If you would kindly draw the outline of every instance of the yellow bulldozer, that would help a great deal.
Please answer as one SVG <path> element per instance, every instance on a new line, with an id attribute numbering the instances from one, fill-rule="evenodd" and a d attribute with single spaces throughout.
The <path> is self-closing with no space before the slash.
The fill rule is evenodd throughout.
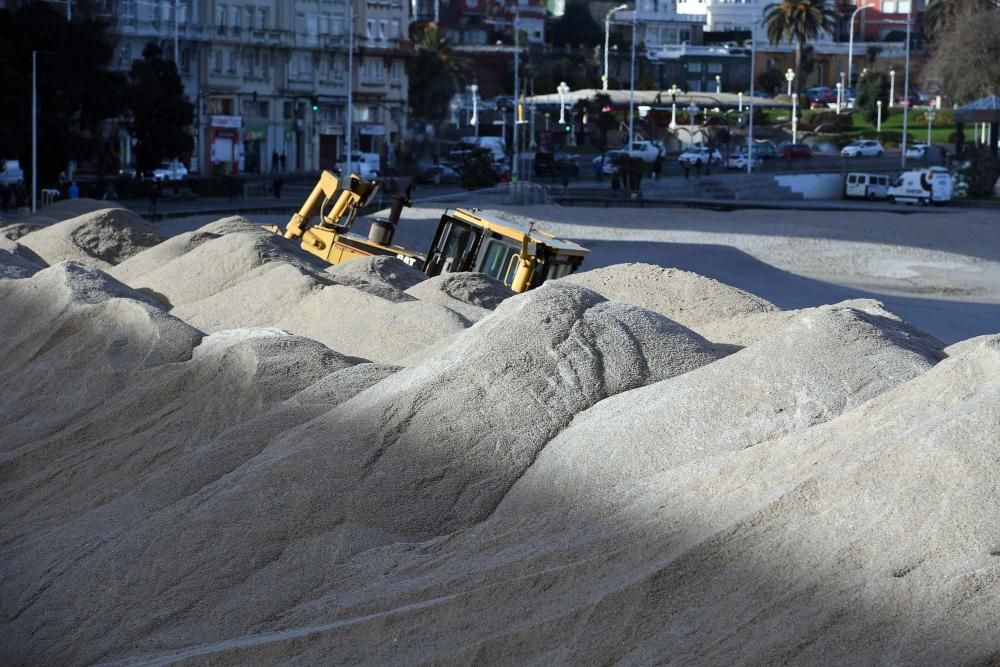
<path id="1" fill-rule="evenodd" d="M 301 249 L 334 264 L 368 256 L 388 255 L 396 257 L 430 276 L 446 272 L 474 271 L 484 273 L 519 293 L 576 271 L 589 251 L 574 242 L 558 239 L 536 228 L 486 216 L 477 209 L 457 209 L 446 211 L 440 220 L 429 251 L 423 255 L 391 243 L 404 206 L 410 205 L 410 192 L 395 195 L 388 218 L 375 218 L 367 238 L 350 232 L 359 211 L 374 199 L 379 183 L 352 174 L 345 188 L 338 177 L 324 170 L 319 181 L 299 211 L 294 214 L 284 230 L 275 225 L 264 228 L 288 239 L 301 239 Z"/>

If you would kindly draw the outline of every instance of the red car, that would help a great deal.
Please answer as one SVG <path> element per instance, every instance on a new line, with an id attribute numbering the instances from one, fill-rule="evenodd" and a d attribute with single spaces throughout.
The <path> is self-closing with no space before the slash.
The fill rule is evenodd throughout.
<path id="1" fill-rule="evenodd" d="M 812 150 L 807 144 L 788 144 L 784 144 L 778 148 L 778 156 L 781 158 L 808 158 L 812 157 Z"/>

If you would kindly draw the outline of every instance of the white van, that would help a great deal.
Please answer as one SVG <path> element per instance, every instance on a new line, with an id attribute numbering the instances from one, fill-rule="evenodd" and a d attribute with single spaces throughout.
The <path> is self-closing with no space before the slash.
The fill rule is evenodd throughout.
<path id="1" fill-rule="evenodd" d="M 953 180 L 948 170 L 942 167 L 932 167 L 930 168 L 905 172 L 889 187 L 887 195 L 890 202 L 909 202 L 924 205 L 931 203 L 943 203 L 952 200 Z"/>
<path id="2" fill-rule="evenodd" d="M 24 180 L 24 173 L 19 164 L 19 161 L 14 159 L 6 160 L 0 159 L 0 183 L 9 184 L 15 184 L 19 181 Z"/>
<path id="3" fill-rule="evenodd" d="M 351 157 L 351 173 L 356 174 L 367 180 L 377 179 L 381 173 L 380 157 L 378 153 L 354 152 Z M 337 169 L 343 178 L 347 176 L 347 156 L 343 156 L 338 160 Z"/>
<path id="4" fill-rule="evenodd" d="M 890 183 L 890 176 L 882 174 L 873 174 L 852 172 L 848 174 L 845 186 L 845 198 L 885 199 L 887 196 Z"/>

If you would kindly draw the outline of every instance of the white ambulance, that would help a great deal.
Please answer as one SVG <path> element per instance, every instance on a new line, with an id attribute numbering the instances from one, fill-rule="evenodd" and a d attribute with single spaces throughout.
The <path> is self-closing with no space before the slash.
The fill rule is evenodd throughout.
<path id="1" fill-rule="evenodd" d="M 929 168 L 905 172 L 888 188 L 887 197 L 890 202 L 915 203 L 922 205 L 944 203 L 952 200 L 953 180 L 948 170 L 942 167 L 931 167 Z"/>

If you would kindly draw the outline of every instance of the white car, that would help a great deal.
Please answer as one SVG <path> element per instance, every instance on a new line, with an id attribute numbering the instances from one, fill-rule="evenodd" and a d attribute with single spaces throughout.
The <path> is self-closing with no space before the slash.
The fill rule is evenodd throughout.
<path id="1" fill-rule="evenodd" d="M 173 161 L 161 163 L 153 172 L 153 180 L 158 181 L 172 181 L 185 179 L 188 175 L 188 170 L 178 159 Z"/>
<path id="2" fill-rule="evenodd" d="M 378 153 L 355 152 L 351 154 L 350 173 L 356 174 L 366 180 L 374 180 L 378 178 L 381 170 L 381 161 Z M 347 157 L 342 155 L 336 164 L 336 169 L 343 179 L 348 170 Z"/>
<path id="3" fill-rule="evenodd" d="M 926 144 L 916 144 L 909 146 L 906 150 L 905 155 L 907 158 L 922 159 L 926 156 L 929 149 L 930 149 L 930 145 Z"/>
<path id="4" fill-rule="evenodd" d="M 665 155 L 666 151 L 664 146 L 659 141 L 637 140 L 632 142 L 630 146 L 624 150 L 632 157 L 640 158 L 645 164 L 653 164 L 657 158 L 662 159 Z"/>
<path id="5" fill-rule="evenodd" d="M 749 161 L 752 170 L 756 170 L 762 166 L 762 162 L 761 151 L 755 146 L 752 152 L 752 158 L 748 158 L 746 148 L 742 147 L 736 152 L 730 155 L 726 162 L 727 169 L 746 170 Z"/>
<path id="6" fill-rule="evenodd" d="M 682 152 L 677 161 L 683 165 L 686 162 L 692 165 L 705 164 L 721 164 L 723 161 L 721 153 L 716 149 L 711 149 L 704 146 L 694 146 Z"/>
<path id="7" fill-rule="evenodd" d="M 605 153 L 603 157 L 600 154 L 591 161 L 595 171 L 600 168 L 603 175 L 610 175 L 617 172 L 616 159 L 626 155 L 625 151 L 621 150 L 612 150 Z"/>
<path id="8" fill-rule="evenodd" d="M 842 157 L 860 157 L 864 156 L 875 157 L 882 157 L 885 152 L 883 146 L 877 140 L 859 140 L 852 143 L 842 149 L 841 153 Z"/>

